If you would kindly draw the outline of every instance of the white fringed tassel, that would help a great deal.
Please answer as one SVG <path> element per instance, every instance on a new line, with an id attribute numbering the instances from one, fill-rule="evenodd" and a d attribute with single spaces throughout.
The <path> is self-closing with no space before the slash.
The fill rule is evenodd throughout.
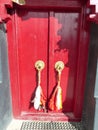
<path id="1" fill-rule="evenodd" d="M 56 108 L 57 110 L 61 110 L 62 108 L 62 90 L 60 86 L 57 86 L 57 90 L 56 99 Z"/>
<path id="2" fill-rule="evenodd" d="M 34 103 L 34 107 L 36 110 L 39 109 L 40 105 L 41 97 L 41 88 L 42 87 L 38 86 L 35 93 Z"/>

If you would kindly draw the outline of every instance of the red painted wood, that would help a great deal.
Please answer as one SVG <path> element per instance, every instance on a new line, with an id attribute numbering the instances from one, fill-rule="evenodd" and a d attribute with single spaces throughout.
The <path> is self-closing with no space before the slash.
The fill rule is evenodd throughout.
<path id="1" fill-rule="evenodd" d="M 10 19 L 10 15 L 7 13 L 7 9 L 8 7 L 11 8 L 12 7 L 12 3 L 11 0 L 0 0 L 0 23 L 6 22 Z"/>
<path id="2" fill-rule="evenodd" d="M 35 116 L 39 113 L 39 117 L 43 112 L 37 112 L 30 103 L 31 99 L 33 98 L 32 94 L 37 86 L 36 71 L 34 67 L 35 62 L 40 59 L 45 62 L 45 68 L 42 72 L 42 86 L 44 93 L 48 100 L 50 96 L 53 89 L 56 84 L 56 74 L 54 70 L 54 65 L 56 61 L 61 60 L 65 63 L 65 67 L 62 73 L 61 81 L 61 85 L 63 92 L 63 111 L 57 113 L 48 111 L 48 113 L 43 114 L 43 120 L 47 114 L 47 120 L 52 118 L 55 113 L 58 117 L 58 121 L 60 117 L 62 120 L 80 120 L 81 118 L 83 102 L 84 91 L 84 87 L 86 71 L 87 60 L 88 48 L 88 28 L 85 28 L 85 23 L 84 14 L 85 10 L 80 12 L 81 8 L 76 10 L 76 6 L 74 11 L 67 9 L 64 11 L 54 8 L 58 10 L 51 11 L 50 4 L 48 10 L 41 11 L 43 10 L 36 11 L 29 6 L 29 10 L 25 9 L 21 9 L 15 6 L 16 10 L 12 17 L 12 21 L 8 22 L 8 47 L 9 59 L 10 75 L 11 81 L 12 99 L 14 118 L 35 119 L 41 119 Z M 56 7 L 56 3 L 54 2 L 54 6 Z M 59 117 L 60 114 L 64 116 Z M 69 113 L 69 116 L 66 114 Z M 40 5 L 38 3 L 35 4 Z M 39 10 L 39 6 L 37 7 Z M 73 7 L 74 10 L 74 4 Z M 85 58 L 84 56 L 85 53 Z"/>
<path id="3" fill-rule="evenodd" d="M 12 20 L 8 21 L 7 24 L 7 30 L 8 46 L 8 50 L 9 62 L 10 78 L 11 92 L 12 104 L 13 116 L 15 117 L 19 116 L 21 112 L 20 113 L 20 109 L 19 100 L 20 102 L 19 97 L 20 97 L 19 92 L 19 87 L 18 76 L 18 72 L 17 74 L 18 70 L 18 66 L 17 53 L 17 46 L 16 31 L 16 27 L 14 17 L 12 17 Z"/>
<path id="4" fill-rule="evenodd" d="M 78 39 L 79 21 L 79 13 L 66 13 L 62 12 L 56 13 L 58 12 L 54 12 L 50 13 L 50 42 L 49 59 L 49 95 L 50 95 L 53 89 L 56 84 L 56 73 L 54 69 L 54 66 L 57 61 L 59 61 L 59 60 L 64 62 L 65 66 L 64 70 L 62 72 L 61 82 L 61 86 L 63 91 L 63 112 L 69 112 L 73 111 L 73 104 L 75 84 L 76 80 L 77 64 L 78 43 Z"/>
<path id="5" fill-rule="evenodd" d="M 28 114 L 24 113 L 26 114 L 22 113 L 23 114 L 15 119 L 31 120 L 32 118 L 32 120 L 45 121 L 75 121 L 73 122 L 77 121 L 80 121 L 80 118 L 76 118 L 73 113 L 69 112 L 71 113 L 65 113 L 67 114 L 63 113 L 57 113 L 59 114 L 55 113 L 42 113 L 36 112 L 38 113 L 30 113 Z"/>
<path id="6" fill-rule="evenodd" d="M 42 0 L 44 1 L 40 0 L 26 0 L 26 4 L 25 7 L 28 8 L 33 8 L 31 7 L 39 9 L 37 8 L 60 8 L 58 9 L 62 8 L 65 9 L 63 8 L 68 8 L 66 9 L 70 8 L 74 9 L 72 8 L 80 8 L 82 4 L 83 3 L 79 0 Z M 41 4 L 38 4 L 39 3 Z"/>
<path id="7" fill-rule="evenodd" d="M 23 112 L 34 111 L 33 106 L 30 110 L 29 107 L 32 96 L 34 97 L 34 91 L 37 86 L 37 77 L 36 79 L 37 72 L 35 69 L 35 62 L 38 60 L 43 60 L 45 63 L 45 68 L 42 72 L 42 79 L 41 77 L 42 82 L 41 85 L 44 93 L 47 97 L 47 64 L 48 40 L 48 13 L 46 12 L 27 12 L 25 13 L 27 14 L 23 15 L 24 12 L 18 12 L 18 15 L 22 16 L 20 17 L 16 16 L 17 26 L 16 24 L 17 29 L 17 33 L 18 45 L 17 50 L 18 48 L 18 59 L 19 73 L 20 97 L 21 111 Z"/>
<path id="8" fill-rule="evenodd" d="M 89 41 L 89 22 L 87 22 L 84 16 L 85 15 L 87 14 L 84 14 L 84 10 L 82 8 L 82 12 L 80 18 L 81 16 L 81 19 L 79 23 L 79 27 L 80 27 L 78 34 L 79 32 L 79 39 L 78 54 L 77 70 L 76 83 L 75 88 L 76 92 L 75 90 L 74 107 L 74 113 L 76 117 L 81 117 L 81 115 L 83 108 L 83 103 L 84 97 L 85 85 L 86 77 L 87 69 L 88 61 L 88 57 L 89 43 L 88 45 Z"/>

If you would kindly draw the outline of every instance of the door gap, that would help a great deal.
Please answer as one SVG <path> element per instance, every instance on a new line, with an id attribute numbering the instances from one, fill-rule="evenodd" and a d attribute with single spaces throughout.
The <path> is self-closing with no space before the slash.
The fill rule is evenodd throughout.
<path id="1" fill-rule="evenodd" d="M 46 111 L 48 114 L 48 106 L 49 94 L 49 90 L 48 92 L 49 88 L 49 51 L 50 37 L 50 12 L 48 12 L 48 40 L 47 53 L 47 100 L 46 107 L 47 111 Z"/>

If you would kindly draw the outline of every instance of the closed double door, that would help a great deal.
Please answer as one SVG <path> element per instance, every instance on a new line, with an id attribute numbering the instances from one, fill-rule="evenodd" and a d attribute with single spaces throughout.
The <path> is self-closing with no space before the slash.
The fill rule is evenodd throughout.
<path id="1" fill-rule="evenodd" d="M 82 97 L 81 99 L 80 93 L 82 86 L 81 81 L 79 87 L 81 88 L 77 87 L 77 75 L 79 75 L 79 55 L 81 49 L 79 44 L 80 32 L 79 32 L 81 28 L 80 25 L 81 20 L 80 13 L 78 12 L 74 12 L 50 11 L 45 11 L 23 10 L 17 10 L 17 11 L 14 17 L 15 29 L 16 42 L 15 45 L 16 51 L 17 69 L 18 67 L 17 76 L 18 77 L 17 84 L 17 89 L 18 95 L 16 96 L 18 99 L 16 105 L 14 102 L 13 104 L 18 106 L 17 109 L 19 108 L 21 113 L 34 113 L 38 112 L 38 111 L 34 109 L 33 105 L 30 102 L 33 96 L 33 94 L 37 86 L 37 72 L 35 68 L 35 62 L 39 60 L 43 60 L 45 64 L 45 68 L 42 70 L 41 75 L 41 85 L 43 92 L 46 97 L 48 103 L 50 97 L 53 90 L 56 85 L 57 81 L 57 74 L 54 67 L 55 67 L 55 63 L 58 61 L 63 61 L 64 63 L 64 68 L 62 72 L 61 78 L 62 98 L 63 107 L 61 113 L 75 112 L 76 110 L 76 105 L 78 106 L 79 104 L 78 111 L 78 116 L 82 115 L 81 114 L 81 103 Z M 51 112 L 47 107 L 47 113 Z M 15 92 L 13 86 L 12 89 L 13 93 Z M 14 94 L 12 94 L 13 96 L 14 98 Z M 85 70 L 85 65 L 84 68 Z M 80 75 L 81 77 L 81 72 Z"/>

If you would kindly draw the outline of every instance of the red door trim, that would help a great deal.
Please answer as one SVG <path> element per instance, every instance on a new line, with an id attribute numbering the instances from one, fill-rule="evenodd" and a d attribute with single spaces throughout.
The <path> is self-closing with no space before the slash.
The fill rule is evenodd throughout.
<path id="1" fill-rule="evenodd" d="M 78 49 L 79 50 L 78 53 L 77 68 L 76 83 L 75 93 L 74 102 L 74 110 L 73 110 L 75 117 L 81 118 L 82 115 L 81 114 L 83 109 L 84 95 L 85 90 L 86 74 L 87 70 L 88 56 L 89 40 L 89 22 L 87 22 L 85 18 L 86 18 L 85 13 L 85 8 L 86 7 L 82 8 L 81 12 L 80 25 L 80 29 L 78 33 L 79 33 L 79 40 L 78 38 L 79 43 L 78 46 L 79 44 Z"/>

